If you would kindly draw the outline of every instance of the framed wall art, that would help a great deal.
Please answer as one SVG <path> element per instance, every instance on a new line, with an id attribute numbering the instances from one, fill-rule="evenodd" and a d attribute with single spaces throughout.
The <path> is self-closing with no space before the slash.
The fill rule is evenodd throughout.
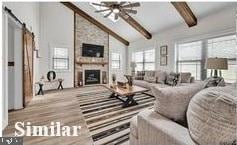
<path id="1" fill-rule="evenodd" d="M 160 59 L 160 65 L 162 66 L 166 66 L 167 64 L 167 56 L 161 56 Z"/>
<path id="2" fill-rule="evenodd" d="M 168 53 L 167 48 L 169 47 L 166 45 L 162 46 L 160 48 L 160 56 L 166 56 Z"/>

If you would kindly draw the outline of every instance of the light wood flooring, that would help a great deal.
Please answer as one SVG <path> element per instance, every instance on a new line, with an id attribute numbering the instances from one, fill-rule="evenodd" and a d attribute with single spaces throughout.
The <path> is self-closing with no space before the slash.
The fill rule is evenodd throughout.
<path id="1" fill-rule="evenodd" d="M 24 137 L 24 145 L 92 145 L 93 143 L 92 139 L 90 135 L 81 111 L 80 106 L 76 97 L 79 94 L 85 90 L 83 89 L 73 89 L 65 89 L 62 91 L 54 91 L 48 92 L 42 96 L 38 96 L 34 97 L 31 103 L 24 109 L 18 111 L 10 112 L 9 115 L 9 123 L 8 127 L 4 131 L 4 136 L 14 136 L 15 128 L 15 122 L 31 122 L 32 125 L 50 125 L 50 122 L 61 122 L 61 124 L 71 126 L 75 125 L 79 126 L 79 124 L 82 128 L 80 131 L 79 136 L 75 137 Z M 94 89 L 92 88 L 84 88 L 87 89 Z"/>

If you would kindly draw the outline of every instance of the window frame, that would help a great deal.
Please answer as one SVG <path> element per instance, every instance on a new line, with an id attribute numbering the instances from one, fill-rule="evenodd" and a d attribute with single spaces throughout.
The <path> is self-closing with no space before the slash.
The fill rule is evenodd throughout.
<path id="1" fill-rule="evenodd" d="M 179 63 L 186 62 L 199 62 L 201 63 L 200 70 L 200 80 L 204 80 L 205 79 L 210 75 L 208 75 L 208 71 L 209 70 L 205 69 L 205 61 L 207 57 L 208 59 L 208 40 L 217 38 L 226 37 L 233 35 L 237 36 L 235 33 L 227 33 L 229 34 L 221 35 L 217 35 L 212 37 L 208 37 L 201 39 L 189 41 L 185 41 L 181 42 L 175 44 L 175 50 L 176 58 L 175 56 L 176 60 L 175 61 L 176 71 L 179 72 Z M 179 61 L 179 50 L 178 45 L 184 44 L 187 43 L 198 42 L 196 41 L 200 41 L 202 42 L 201 49 L 201 59 L 199 60 L 192 60 L 188 61 L 184 60 Z M 234 64 L 229 64 L 229 61 L 235 61 L 236 63 L 235 65 L 237 65 L 237 60 L 236 58 L 227 58 L 228 60 L 228 65 L 232 65 Z"/>
<path id="2" fill-rule="evenodd" d="M 69 47 L 65 46 L 61 46 L 51 45 L 51 56 L 50 60 L 51 60 L 50 68 L 55 71 L 58 72 L 66 72 L 70 71 L 70 56 L 69 56 L 70 54 Z M 55 57 L 55 49 L 57 48 L 62 48 L 67 50 L 67 57 Z M 55 60 L 65 60 L 67 64 L 67 68 L 59 69 L 55 68 Z"/>
<path id="3" fill-rule="evenodd" d="M 116 52 L 112 52 L 111 55 L 111 68 L 114 70 L 120 70 L 121 68 L 121 53 Z M 119 66 L 117 69 L 117 67 L 113 67 L 113 62 L 118 62 Z M 118 54 L 119 58 L 118 59 L 114 59 L 113 56 L 113 54 Z"/>
<path id="4" fill-rule="evenodd" d="M 196 70 L 196 72 L 195 76 L 194 76 L 196 80 L 202 80 L 203 76 L 202 75 L 202 68 L 204 68 L 205 64 L 205 62 L 203 62 L 202 57 L 204 56 L 203 45 L 204 45 L 203 40 L 196 40 L 198 41 L 193 41 L 181 43 L 176 44 L 176 48 L 175 46 L 176 50 L 176 72 L 179 72 L 179 64 L 182 63 L 200 63 L 200 71 L 199 73 L 200 79 L 197 79 L 198 74 Z M 200 41 L 201 43 L 201 56 L 200 58 L 202 59 L 190 60 L 179 60 L 179 54 L 180 50 L 179 49 L 179 45 L 181 45 L 189 43 L 199 42 Z M 192 76 L 194 75 L 193 73 Z"/>
<path id="5" fill-rule="evenodd" d="M 155 50 L 156 52 L 155 48 L 151 49 L 145 50 L 133 52 L 132 55 L 132 61 L 134 61 L 137 65 L 137 67 L 139 63 L 140 64 L 142 65 L 142 71 L 151 71 L 149 70 L 145 70 L 146 63 L 147 64 L 154 64 L 154 71 L 156 68 L 156 64 L 155 66 L 156 62 L 156 55 Z M 154 51 L 154 61 L 146 61 L 145 59 L 145 55 L 147 51 Z M 136 58 L 135 55 L 137 53 L 142 53 L 142 58 L 143 56 L 141 63 L 140 61 L 138 62 L 134 59 Z M 137 70 L 135 71 L 140 71 L 138 70 Z"/>

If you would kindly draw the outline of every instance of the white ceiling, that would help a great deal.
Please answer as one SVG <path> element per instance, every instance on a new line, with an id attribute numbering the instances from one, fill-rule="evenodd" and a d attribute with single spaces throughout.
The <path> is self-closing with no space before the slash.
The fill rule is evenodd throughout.
<path id="1" fill-rule="evenodd" d="M 143 27 L 153 34 L 158 32 L 181 24 L 186 25 L 186 24 L 183 19 L 176 10 L 171 3 L 165 2 L 141 2 L 141 6 L 135 9 L 139 12 L 135 15 L 131 15 L 134 19 L 140 23 Z M 130 42 L 131 42 L 143 37 L 143 36 L 128 24 L 124 21 L 121 19 L 115 23 L 108 19 L 109 18 L 104 18 L 102 14 L 98 13 L 95 13 L 95 8 L 90 5 L 89 2 L 75 2 L 74 4 L 94 18 L 115 32 L 122 37 Z M 229 2 L 188 2 L 188 4 L 193 12 L 197 18 L 199 20 L 204 17 L 226 8 L 230 7 L 237 6 L 237 3 Z"/>

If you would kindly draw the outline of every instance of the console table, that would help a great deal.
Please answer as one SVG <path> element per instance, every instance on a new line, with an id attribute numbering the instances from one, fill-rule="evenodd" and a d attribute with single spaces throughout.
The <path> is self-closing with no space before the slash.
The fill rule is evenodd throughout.
<path id="1" fill-rule="evenodd" d="M 40 87 L 39 88 L 37 95 L 41 95 L 39 94 L 44 95 L 44 93 L 43 86 L 47 84 L 51 84 L 57 82 L 59 82 L 59 84 L 57 88 L 59 91 L 60 89 L 63 90 L 63 87 L 62 82 L 65 80 L 61 79 L 55 79 L 57 80 L 47 81 L 49 80 L 45 81 L 47 80 L 43 81 L 41 81 L 34 83 L 36 84 Z"/>

